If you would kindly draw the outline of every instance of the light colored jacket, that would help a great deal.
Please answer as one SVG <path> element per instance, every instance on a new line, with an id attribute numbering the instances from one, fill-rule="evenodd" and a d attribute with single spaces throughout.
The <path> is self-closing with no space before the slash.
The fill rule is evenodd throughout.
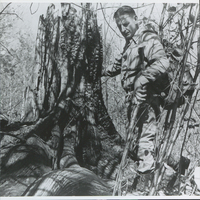
<path id="1" fill-rule="evenodd" d="M 141 75 L 145 76 L 150 83 L 154 81 L 163 74 L 164 74 L 169 67 L 169 61 L 167 58 L 159 37 L 156 33 L 150 30 L 146 29 L 146 27 L 142 26 L 136 32 L 133 38 L 129 42 L 129 43 L 125 45 L 124 50 L 120 59 L 116 59 L 116 61 L 113 66 L 112 70 L 109 71 L 110 76 L 114 76 L 121 73 L 121 79 L 122 87 L 127 91 L 133 90 L 134 83 L 137 77 Z M 139 53 L 139 49 L 143 49 L 145 59 L 143 63 L 143 59 Z"/>

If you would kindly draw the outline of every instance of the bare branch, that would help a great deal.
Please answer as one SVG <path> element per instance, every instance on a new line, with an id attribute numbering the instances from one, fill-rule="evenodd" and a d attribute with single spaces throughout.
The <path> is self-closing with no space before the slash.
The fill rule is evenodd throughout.
<path id="1" fill-rule="evenodd" d="M 166 21 L 162 27 L 162 28 L 166 28 L 165 27 L 172 18 L 182 10 L 188 7 L 187 5 L 183 5 L 183 7 L 182 7 L 177 11 L 170 16 Z"/>
<path id="2" fill-rule="evenodd" d="M 0 45 L 4 46 L 2 47 L 6 49 L 9 54 L 13 57 L 15 57 L 20 61 L 19 56 L 18 58 L 17 54 L 14 56 L 5 45 L 0 42 Z M 16 65 L 20 63 L 21 62 L 18 63 L 14 65 Z"/>
<path id="3" fill-rule="evenodd" d="M 10 55 L 14 57 L 14 55 L 9 51 L 7 47 L 0 42 L 0 45 L 4 47 L 2 48 L 5 48 Z"/>
<path id="4" fill-rule="evenodd" d="M 96 11 L 104 9 L 108 9 L 119 8 L 119 6 L 113 6 L 109 7 L 103 7 L 96 9 Z M 141 6 L 135 7 L 133 7 L 133 9 L 137 9 L 141 8 L 152 5 L 153 4 L 155 3 L 149 3 L 151 4 L 146 4 Z"/>
<path id="5" fill-rule="evenodd" d="M 3 14 L 4 11 L 11 3 L 12 2 L 8 3 L 5 7 L 6 8 L 2 8 L 4 9 L 0 12 L 0 14 Z"/>
<path id="6" fill-rule="evenodd" d="M 155 4 L 154 2 L 150 13 L 148 19 L 148 23 L 150 19 L 155 6 Z"/>
<path id="7" fill-rule="evenodd" d="M 31 15 L 35 14 L 37 12 L 39 8 L 39 2 L 38 5 L 37 9 L 33 12 L 32 11 L 32 7 L 33 3 L 31 3 L 30 8 L 29 7 Z"/>
<path id="8" fill-rule="evenodd" d="M 186 129 L 184 136 L 184 138 L 182 144 L 180 153 L 180 157 L 181 157 L 183 153 L 183 149 L 185 145 L 186 141 L 186 137 L 188 132 L 190 120 L 192 115 L 192 110 L 193 112 L 194 108 L 198 94 L 199 90 L 197 90 L 195 97 L 195 98 L 192 105 L 190 107 L 190 111 L 189 118 L 187 122 Z M 179 162 L 179 170 L 180 172 L 182 167 L 181 164 L 181 159 Z M 180 179 L 181 173 L 179 173 L 179 181 Z M 180 183 L 179 185 L 179 193 L 180 191 Z"/>
<path id="9" fill-rule="evenodd" d="M 104 14 L 102 3 L 100 3 L 101 9 L 102 7 L 102 12 L 105 20 L 109 27 L 115 32 L 118 37 L 122 38 L 110 25 L 107 20 L 105 16 L 105 12 Z"/>
<path id="10" fill-rule="evenodd" d="M 19 17 L 16 13 L 2 13 L 0 14 L 11 15 L 16 15 L 19 19 L 23 21 L 23 19 Z"/>

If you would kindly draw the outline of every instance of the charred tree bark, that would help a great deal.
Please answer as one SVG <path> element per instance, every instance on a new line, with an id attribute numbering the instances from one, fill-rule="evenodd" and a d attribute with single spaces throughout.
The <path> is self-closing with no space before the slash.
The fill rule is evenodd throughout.
<path id="1" fill-rule="evenodd" d="M 25 91 L 26 113 L 22 123 L 30 123 L 32 126 L 24 127 L 18 126 L 13 134 L 16 137 L 12 140 L 18 144 L 12 146 L 5 151 L 2 157 L 2 172 L 5 174 L 13 174 L 14 165 L 18 162 L 16 158 L 11 164 L 10 159 L 20 152 L 21 159 L 27 158 L 27 152 L 31 151 L 36 158 L 38 154 L 45 154 L 45 159 L 41 158 L 36 160 L 38 164 L 41 160 L 45 161 L 44 165 L 54 169 L 67 168 L 72 165 L 77 164 L 92 170 L 100 176 L 110 178 L 114 173 L 116 166 L 119 162 L 122 150 L 120 145 L 121 139 L 114 126 L 108 114 L 102 98 L 101 83 L 102 52 L 101 29 L 97 24 L 96 16 L 90 4 L 83 4 L 79 7 L 72 4 L 62 3 L 61 6 L 62 12 L 62 16 L 58 16 L 58 12 L 53 4 L 48 7 L 46 17 L 40 16 L 36 43 L 35 56 L 36 66 L 33 67 L 33 71 L 32 84 Z M 30 154 L 25 162 L 29 162 L 31 158 Z M 23 163 L 22 168 L 27 164 Z M 47 172 L 43 169 L 42 173 Z"/>
<path id="2" fill-rule="evenodd" d="M 97 176 L 92 172 L 86 169 L 87 168 L 82 168 L 79 166 L 75 166 L 71 167 L 67 168 L 69 169 L 61 170 L 57 170 L 46 174 L 42 177 L 40 178 L 26 191 L 25 192 L 23 196 L 104 196 L 111 195 L 111 188 Z"/>

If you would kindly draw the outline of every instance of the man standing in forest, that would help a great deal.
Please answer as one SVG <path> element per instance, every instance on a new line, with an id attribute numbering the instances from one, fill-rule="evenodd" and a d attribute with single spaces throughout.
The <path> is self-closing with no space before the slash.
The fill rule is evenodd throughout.
<path id="1" fill-rule="evenodd" d="M 132 114 L 138 105 L 139 109 L 137 115 L 137 122 L 135 130 L 138 138 L 136 152 L 138 161 L 138 172 L 141 174 L 147 174 L 154 170 L 154 152 L 155 148 L 154 141 L 157 130 L 157 121 L 159 117 L 160 111 L 161 99 L 156 91 L 156 82 L 164 76 L 169 65 L 169 63 L 158 35 L 153 30 L 149 30 L 144 24 L 139 25 L 134 9 L 128 6 L 122 6 L 114 13 L 114 18 L 117 25 L 126 42 L 121 58 L 118 58 L 111 69 L 106 69 L 102 74 L 106 76 L 115 76 L 121 73 L 121 82 L 122 86 L 127 93 L 128 100 L 128 118 L 130 124 Z"/>

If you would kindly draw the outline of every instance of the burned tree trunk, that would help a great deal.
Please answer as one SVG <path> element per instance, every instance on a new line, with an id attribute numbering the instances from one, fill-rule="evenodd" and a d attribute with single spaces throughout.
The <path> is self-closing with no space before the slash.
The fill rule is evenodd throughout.
<path id="1" fill-rule="evenodd" d="M 19 153 L 20 160 L 26 158 L 26 162 L 31 161 L 30 151 L 32 156 L 36 158 L 40 154 L 44 155 L 45 159 L 41 158 L 36 159 L 38 165 L 48 166 L 48 170 L 43 170 L 37 169 L 41 172 L 37 176 L 49 170 L 49 166 L 53 169 L 64 169 L 76 164 L 92 170 L 99 176 L 109 178 L 113 175 L 121 156 L 121 146 L 116 142 L 122 142 L 108 114 L 102 98 L 101 83 L 102 52 L 101 29 L 97 24 L 96 16 L 90 4 L 78 6 L 62 2 L 61 6 L 62 12 L 62 16 L 58 16 L 58 12 L 53 4 L 48 7 L 46 17 L 40 15 L 36 45 L 35 58 L 36 64 L 33 68 L 32 84 L 28 86 L 25 92 L 26 108 L 26 114 L 23 120 L 23 124 L 32 124 L 23 128 L 19 125 L 15 134 L 15 141 L 17 144 L 5 151 L 2 160 L 2 172 L 5 174 L 14 174 L 15 164 L 23 163 L 21 169 L 27 165 L 17 159 L 11 162 L 9 161 Z"/>
<path id="2" fill-rule="evenodd" d="M 36 70 L 36 84 L 33 91 L 36 100 L 32 110 L 36 110 L 38 119 L 46 117 L 53 111 L 51 126 L 45 127 L 48 135 L 52 131 L 57 133 L 61 140 L 60 145 L 65 145 L 70 140 L 64 136 L 71 137 L 74 135 L 74 142 L 71 141 L 70 144 L 74 143 L 76 157 L 81 165 L 90 165 L 97 166 L 101 156 L 101 153 L 103 133 L 110 136 L 117 135 L 116 131 L 104 105 L 101 90 L 102 47 L 101 40 L 100 27 L 98 27 L 96 17 L 89 4 L 83 5 L 82 8 L 68 4 L 61 4 L 62 12 L 62 16 L 58 17 L 53 5 L 48 8 L 46 19 L 41 15 L 39 26 L 39 31 L 37 39 L 36 54 L 37 67 Z M 41 131 L 40 137 L 44 137 L 44 132 Z M 29 115 L 23 120 L 29 120 Z"/>

